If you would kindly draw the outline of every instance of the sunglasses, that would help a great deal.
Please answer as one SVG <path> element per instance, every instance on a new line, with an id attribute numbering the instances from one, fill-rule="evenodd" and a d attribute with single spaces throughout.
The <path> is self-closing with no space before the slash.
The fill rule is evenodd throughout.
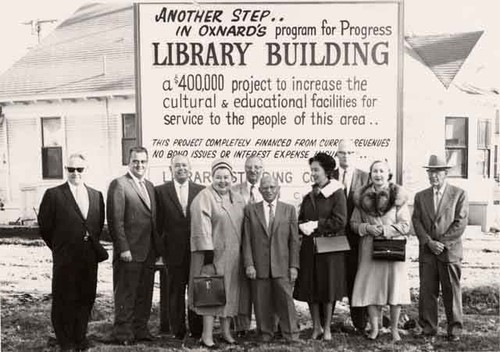
<path id="1" fill-rule="evenodd" d="M 70 173 L 72 173 L 76 171 L 79 173 L 82 173 L 83 172 L 85 168 L 83 167 L 66 167 L 66 170 Z"/>

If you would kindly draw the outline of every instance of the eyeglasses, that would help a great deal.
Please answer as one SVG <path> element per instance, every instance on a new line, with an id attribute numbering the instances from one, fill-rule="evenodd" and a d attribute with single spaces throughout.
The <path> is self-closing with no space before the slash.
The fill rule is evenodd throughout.
<path id="1" fill-rule="evenodd" d="M 66 170 L 70 173 L 72 173 L 76 171 L 79 173 L 83 173 L 83 172 L 85 168 L 83 167 L 66 167 Z"/>

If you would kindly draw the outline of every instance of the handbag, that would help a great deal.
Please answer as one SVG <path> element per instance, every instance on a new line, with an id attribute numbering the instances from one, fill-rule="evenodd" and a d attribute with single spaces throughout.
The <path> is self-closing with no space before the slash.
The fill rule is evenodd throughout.
<path id="1" fill-rule="evenodd" d="M 193 305 L 196 307 L 207 307 L 222 306 L 226 304 L 226 299 L 224 283 L 224 277 L 215 273 L 214 275 L 198 276 L 193 277 Z"/>
<path id="2" fill-rule="evenodd" d="M 101 245 L 99 240 L 96 239 L 91 236 L 89 236 L 89 240 L 91 241 L 93 248 L 96 254 L 96 258 L 98 262 L 102 262 L 108 259 L 109 257 L 107 250 Z"/>
<path id="3" fill-rule="evenodd" d="M 381 239 L 373 238 L 373 247 L 372 258 L 376 260 L 397 261 L 405 261 L 406 238 L 400 239 Z"/>
<path id="4" fill-rule="evenodd" d="M 349 243 L 346 236 L 344 235 L 340 236 L 315 237 L 314 236 L 315 252 L 317 254 L 336 252 L 349 251 L 350 249 Z"/>

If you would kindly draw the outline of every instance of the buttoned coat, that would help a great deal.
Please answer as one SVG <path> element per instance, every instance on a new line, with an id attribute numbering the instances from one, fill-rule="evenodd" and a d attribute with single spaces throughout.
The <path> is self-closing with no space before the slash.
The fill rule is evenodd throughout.
<path id="1" fill-rule="evenodd" d="M 247 205 L 245 209 L 243 240 L 243 255 L 245 267 L 254 266 L 259 279 L 270 278 L 288 277 L 290 267 L 299 268 L 299 255 L 300 245 L 298 232 L 297 217 L 295 209 L 292 205 L 278 201 L 276 207 L 274 214 L 274 220 L 270 231 L 267 226 L 264 212 L 267 207 L 265 202 L 261 202 Z"/>
<path id="2" fill-rule="evenodd" d="M 445 250 L 437 256 L 437 259 L 443 262 L 456 262 L 461 260 L 463 256 L 462 236 L 467 225 L 468 217 L 468 201 L 466 192 L 459 188 L 447 183 L 437 212 L 434 205 L 434 196 L 432 187 L 426 189 L 420 192 L 415 195 L 414 208 L 412 219 L 414 228 L 420 242 L 419 255 L 420 261 L 424 262 L 434 257 L 427 244 L 430 239 L 438 241 L 444 244 Z"/>

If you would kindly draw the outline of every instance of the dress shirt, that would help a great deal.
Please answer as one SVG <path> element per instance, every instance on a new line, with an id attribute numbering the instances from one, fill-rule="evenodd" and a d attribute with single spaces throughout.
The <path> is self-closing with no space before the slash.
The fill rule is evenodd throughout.
<path id="1" fill-rule="evenodd" d="M 353 168 L 349 167 L 345 169 L 340 167 L 339 170 L 339 181 L 343 183 L 345 188 L 346 195 L 348 195 L 350 190 L 352 181 L 353 173 Z M 345 176 L 344 178 L 344 174 L 345 172 Z"/>
<path id="2" fill-rule="evenodd" d="M 265 201 L 263 201 L 264 211 L 266 225 L 269 229 L 269 203 Z M 274 216 L 272 217 L 275 218 L 277 202 L 277 198 L 275 198 L 272 203 L 271 201 L 273 213 Z"/>
<path id="3" fill-rule="evenodd" d="M 180 183 L 174 179 L 174 184 L 177 196 L 182 208 L 185 216 L 187 212 L 188 199 L 189 189 L 189 181 L 186 180 L 183 184 Z"/>
<path id="4" fill-rule="evenodd" d="M 257 203 L 262 200 L 262 197 L 259 191 L 258 186 L 259 182 L 256 182 L 252 192 L 252 185 L 251 183 L 247 181 L 246 183 L 247 189 L 249 196 L 249 202 L 252 202 L 252 193 L 254 197 L 253 199 L 253 203 Z"/>
<path id="5" fill-rule="evenodd" d="M 145 183 L 145 177 L 144 177 L 140 179 L 135 176 L 129 171 L 128 170 L 129 175 L 130 175 L 145 199 L 147 204 L 150 209 L 151 207 L 151 202 Z"/>
<path id="6" fill-rule="evenodd" d="M 87 214 L 88 216 L 89 204 L 89 198 L 87 190 L 84 184 L 82 184 L 78 186 L 73 185 L 69 182 L 68 182 L 71 192 L 75 200 L 78 205 L 83 216 L 86 220 Z"/>
<path id="7" fill-rule="evenodd" d="M 436 212 L 439 209 L 440 205 L 446 186 L 446 182 L 439 188 L 437 188 L 433 187 L 433 192 L 434 208 Z"/>

